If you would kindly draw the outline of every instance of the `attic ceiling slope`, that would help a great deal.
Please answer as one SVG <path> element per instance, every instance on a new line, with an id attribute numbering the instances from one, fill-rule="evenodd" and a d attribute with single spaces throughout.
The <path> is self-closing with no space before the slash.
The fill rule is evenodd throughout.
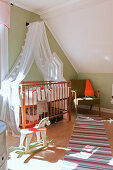
<path id="1" fill-rule="evenodd" d="M 37 12 L 40 11 L 39 13 L 42 19 L 43 17 L 44 19 L 50 17 L 48 16 L 52 17 L 53 16 L 54 18 L 54 14 L 59 15 L 61 15 L 62 13 L 69 12 L 74 9 L 74 10 L 78 10 L 82 8 L 82 7 L 86 7 L 90 5 L 90 6 L 98 3 L 102 3 L 103 1 L 107 1 L 105 0 L 69 0 L 71 1 L 67 1 L 64 3 L 60 3 L 56 5 L 50 7 L 44 10 L 40 9 L 37 10 Z M 62 0 L 61 2 L 63 2 Z M 60 14 L 59 13 L 60 11 Z"/>
<path id="2" fill-rule="evenodd" d="M 36 13 L 41 15 L 41 19 L 42 17 L 50 29 L 58 43 L 74 67 L 77 72 L 82 73 L 113 73 L 113 30 L 113 24 L 112 20 L 113 16 L 113 0 L 31 0 L 5 0 L 9 2 L 16 4 L 21 4 L 27 8 L 32 10 Z"/>
<path id="3" fill-rule="evenodd" d="M 113 12 L 113 0 L 103 0 L 101 1 L 91 1 L 94 2 L 89 5 L 89 4 L 86 5 L 81 8 L 78 8 L 81 10 L 77 10 L 76 6 L 73 6 L 73 10 L 69 11 L 67 11 L 64 7 L 64 11 L 60 10 L 57 13 L 53 12 L 46 14 L 43 18 L 53 34 L 53 35 L 64 51 L 69 60 L 72 64 L 77 72 L 80 73 L 113 73 L 113 47 L 112 49 L 113 43 L 113 24 L 112 20 Z"/>
<path id="4" fill-rule="evenodd" d="M 58 11 L 59 9 L 70 8 L 68 7 L 75 5 L 73 6 L 80 7 L 82 5 L 98 1 L 99 2 L 104 1 L 106 0 L 98 0 L 100 1 L 96 0 L 31 0 L 33 1 L 29 0 L 1 0 L 4 1 L 11 3 L 12 3 L 17 6 L 25 9 L 31 11 L 40 15 L 45 15 L 50 12 Z"/>

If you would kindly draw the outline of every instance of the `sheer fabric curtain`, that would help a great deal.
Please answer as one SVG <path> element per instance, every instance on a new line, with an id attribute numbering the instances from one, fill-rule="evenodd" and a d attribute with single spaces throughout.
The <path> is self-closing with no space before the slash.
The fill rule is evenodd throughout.
<path id="1" fill-rule="evenodd" d="M 3 81 L 5 78 L 5 77 L 8 73 L 8 28 L 10 28 L 10 4 L 2 1 L 0 1 L 0 98 L 2 98 L 1 94 L 5 92 L 5 93 L 7 92 L 2 90 L 3 88 Z M 0 119 L 4 120 L 4 116 L 5 115 L 0 114 L 1 115 L 0 118 Z"/>
<path id="2" fill-rule="evenodd" d="M 0 65 L 1 67 L 0 72 L 1 70 L 0 77 L 1 75 L 0 79 L 1 83 L 3 81 L 5 77 L 8 72 L 8 29 L 5 25 L 1 24 L 0 25 Z"/>
<path id="3" fill-rule="evenodd" d="M 45 78 L 47 79 L 47 67 L 52 57 L 52 56 L 47 38 L 45 28 L 44 22 L 42 20 L 41 22 L 37 22 L 31 23 L 28 27 L 28 32 L 27 32 L 24 46 L 22 47 L 22 51 L 19 56 L 15 64 L 12 69 L 6 77 L 2 84 L 3 84 L 2 88 L 3 104 L 1 116 L 2 120 L 3 120 L 8 123 L 7 124 L 10 130 L 12 131 L 13 135 L 19 135 L 19 95 L 18 90 L 19 84 L 25 77 L 28 73 L 31 67 L 34 60 L 35 60 L 37 65 L 41 70 Z M 7 92 L 6 94 L 6 90 L 7 88 Z"/>
<path id="4" fill-rule="evenodd" d="M 5 77 L 8 73 L 8 29 L 5 25 L 1 24 L 0 25 L 0 96 L 2 92 L 3 94 L 2 88 L 3 90 L 3 81 L 5 78 Z M 1 114 L 1 118 L 3 121 L 3 117 Z"/>
<path id="5" fill-rule="evenodd" d="M 0 1 L 0 89 L 1 87 L 1 83 L 5 77 L 8 72 L 8 28 L 10 28 L 10 4 L 6 2 Z"/>
<path id="6" fill-rule="evenodd" d="M 36 32 L 36 28 L 34 24 L 31 29 L 28 30 L 25 42 L 25 44 L 23 47 L 23 49 L 14 66 L 10 72 L 6 77 L 2 84 L 3 84 L 2 89 L 3 103 L 1 115 L 3 121 L 4 120 L 6 123 L 7 121 L 8 129 L 12 131 L 13 135 L 18 136 L 19 134 L 19 95 L 18 90 L 19 84 L 25 77 L 29 71 L 33 62 L 32 51 L 33 53 L 34 41 Z M 6 94 L 6 90 L 7 88 L 7 92 Z"/>
<path id="7" fill-rule="evenodd" d="M 28 27 L 28 31 L 26 35 L 25 42 L 24 46 L 22 47 L 22 51 L 19 56 L 15 64 L 12 69 L 6 77 L 2 84 L 3 84 L 2 88 L 3 104 L 1 116 L 2 116 L 2 120 L 6 121 L 10 130 L 11 129 L 13 135 L 19 135 L 19 94 L 18 90 L 19 84 L 25 77 L 28 73 L 31 67 L 34 60 L 35 60 L 37 65 L 40 69 L 43 75 L 45 80 L 49 80 L 48 73 L 48 67 L 52 64 L 54 67 L 54 63 L 52 63 L 53 57 L 53 56 L 50 49 L 46 33 L 45 25 L 43 21 L 38 21 L 40 22 L 35 22 L 30 24 Z M 6 90 L 7 88 L 7 92 L 6 94 Z"/>

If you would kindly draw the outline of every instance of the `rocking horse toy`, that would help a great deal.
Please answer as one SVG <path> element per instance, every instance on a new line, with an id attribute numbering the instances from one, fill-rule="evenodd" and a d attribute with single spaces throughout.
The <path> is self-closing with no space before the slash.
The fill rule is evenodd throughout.
<path id="1" fill-rule="evenodd" d="M 48 126 L 50 125 L 50 121 L 48 117 L 44 118 L 40 121 L 40 123 L 35 125 L 33 128 L 21 129 L 20 132 L 21 136 L 20 137 L 20 143 L 19 148 L 22 149 L 23 147 L 23 143 L 26 136 L 26 141 L 25 152 L 28 152 L 29 150 L 30 143 L 33 135 L 33 133 L 35 133 L 37 137 L 37 142 L 40 143 L 40 135 L 42 138 L 43 142 L 43 146 L 46 146 L 47 145 L 46 138 L 46 132 L 47 130 L 45 126 L 47 125 Z"/>

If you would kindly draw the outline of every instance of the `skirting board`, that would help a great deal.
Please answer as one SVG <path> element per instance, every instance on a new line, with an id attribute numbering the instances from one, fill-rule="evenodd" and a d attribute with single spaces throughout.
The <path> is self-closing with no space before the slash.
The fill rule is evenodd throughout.
<path id="1" fill-rule="evenodd" d="M 110 113 L 112 113 L 113 115 L 113 109 L 101 108 L 101 112 Z M 77 107 L 80 108 L 89 109 L 90 107 L 91 106 L 81 105 Z M 99 108 L 94 106 L 93 105 L 92 110 L 99 111 Z"/>

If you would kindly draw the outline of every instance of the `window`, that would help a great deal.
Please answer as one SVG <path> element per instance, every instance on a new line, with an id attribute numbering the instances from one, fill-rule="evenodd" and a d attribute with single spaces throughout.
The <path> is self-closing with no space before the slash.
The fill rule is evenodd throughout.
<path id="1" fill-rule="evenodd" d="M 49 80 L 62 81 L 64 81 L 65 80 L 63 76 L 63 63 L 62 62 L 55 52 L 53 54 L 53 58 L 51 63 L 49 64 L 48 69 L 48 74 Z"/>

